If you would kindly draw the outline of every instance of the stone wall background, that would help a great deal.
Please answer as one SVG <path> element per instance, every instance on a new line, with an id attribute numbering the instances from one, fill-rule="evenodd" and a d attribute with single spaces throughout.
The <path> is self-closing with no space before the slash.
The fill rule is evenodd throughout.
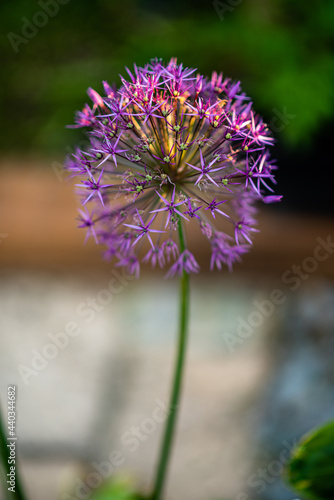
<path id="1" fill-rule="evenodd" d="M 30 498 L 56 500 L 72 487 L 84 472 L 93 468 L 92 463 L 105 461 L 115 449 L 122 454 L 125 463 L 115 468 L 115 475 L 132 475 L 146 492 L 150 490 L 163 424 L 153 418 L 167 400 L 174 355 L 177 306 L 177 281 L 165 281 L 161 273 L 146 269 L 139 281 L 121 279 L 119 289 L 109 302 L 104 290 L 112 276 L 112 267 L 100 261 L 99 248 L 92 244 L 82 245 L 83 235 L 75 229 L 76 205 L 71 185 L 59 181 L 52 169 L 22 169 L 8 162 L 0 188 L 0 211 L 6 215 L 1 222 L 0 267 L 0 393 L 3 407 L 8 384 L 16 384 L 18 389 L 18 447 L 23 474 Z M 302 280 L 296 290 L 282 278 L 283 274 L 313 256 L 318 239 L 333 234 L 333 223 L 327 219 L 265 213 L 260 218 L 261 232 L 255 242 L 254 248 L 232 275 L 203 273 L 192 280 L 191 331 L 182 405 L 167 491 L 167 499 L 291 500 L 297 497 L 283 486 L 279 473 L 284 464 L 281 455 L 302 433 L 334 416 L 333 384 L 334 258 L 330 255 Z M 41 353 L 51 341 L 49 334 L 57 335 L 73 320 L 82 328 L 78 335 L 67 339 L 69 343 L 24 383 L 18 365 L 30 366 L 35 352 Z M 239 318 L 246 321 L 257 309 L 253 302 L 265 303 L 276 288 L 286 297 L 243 338 L 238 335 Z M 96 299 L 99 310 L 94 316 L 87 314 L 87 299 Z M 200 263 L 205 270 L 208 257 L 201 247 Z M 133 437 L 138 426 L 142 437 Z M 78 306 L 86 315 L 78 316 Z"/>

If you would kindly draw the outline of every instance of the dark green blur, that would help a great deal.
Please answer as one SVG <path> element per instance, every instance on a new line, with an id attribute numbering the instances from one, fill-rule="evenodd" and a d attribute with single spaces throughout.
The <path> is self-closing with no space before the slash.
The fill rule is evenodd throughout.
<path id="1" fill-rule="evenodd" d="M 287 468 L 286 475 L 287 479 L 290 484 L 303 498 L 313 500 L 333 500 L 334 496 L 334 420 L 321 427 L 312 431 L 301 439 L 299 443 L 293 451 Z"/>
<path id="2" fill-rule="evenodd" d="M 119 82 L 118 73 L 125 73 L 124 66 L 141 65 L 156 56 L 168 59 L 174 55 L 187 66 L 196 67 L 205 75 L 217 70 L 242 81 L 244 90 L 252 97 L 257 110 L 263 114 L 268 123 L 274 123 L 275 134 L 290 147 L 310 146 L 316 133 L 333 120 L 334 98 L 334 60 L 332 54 L 334 43 L 334 2 L 330 0 L 307 2 L 303 0 L 228 0 L 220 2 L 176 1 L 162 2 L 127 0 L 117 2 L 104 0 L 70 0 L 64 5 L 59 5 L 59 11 L 25 43 L 18 44 L 16 54 L 8 37 L 9 32 L 22 36 L 23 18 L 33 21 L 36 12 L 43 10 L 37 0 L 2 0 L 0 10 L 2 68 L 1 66 L 2 151 L 7 153 L 36 152 L 61 155 L 81 137 L 80 131 L 70 131 L 64 126 L 73 122 L 74 112 L 89 101 L 85 90 L 90 86 L 101 92 L 103 79 Z"/>

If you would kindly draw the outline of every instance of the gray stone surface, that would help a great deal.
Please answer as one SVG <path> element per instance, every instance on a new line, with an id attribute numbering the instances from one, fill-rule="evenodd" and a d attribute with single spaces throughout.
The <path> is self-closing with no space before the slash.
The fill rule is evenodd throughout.
<path id="1" fill-rule="evenodd" d="M 127 282 L 112 298 L 109 304 L 101 304 L 108 297 L 100 291 L 106 288 L 110 276 L 97 278 L 29 273 L 21 274 L 3 273 L 0 288 L 0 314 L 1 332 L 0 366 L 1 396 L 5 396 L 7 384 L 16 384 L 18 388 L 18 424 L 19 446 L 24 476 L 31 499 L 40 500 L 60 498 L 63 491 L 79 477 L 80 465 L 90 467 L 93 461 L 106 461 L 113 450 L 119 450 L 125 461 L 114 473 L 129 473 L 136 477 L 144 489 L 149 490 L 164 422 L 155 420 L 156 408 L 167 402 L 174 355 L 177 306 L 177 282 L 151 278 Z M 262 337 L 271 330 L 275 318 L 269 317 L 232 353 L 228 351 L 223 333 L 235 331 L 237 316 L 246 317 L 252 309 L 252 300 L 262 297 L 263 289 L 251 283 L 224 276 L 223 280 L 209 281 L 202 278 L 194 278 L 191 314 L 191 331 L 183 398 L 174 453 L 169 475 L 168 496 L 169 500 L 228 497 L 235 498 L 251 470 L 252 457 L 251 440 L 251 412 L 260 390 L 265 385 L 268 363 Z M 47 362 L 46 367 L 23 380 L 18 371 L 18 366 L 31 367 L 34 349 L 41 353 L 50 340 L 49 333 L 63 332 L 67 323 L 76 321 L 81 330 L 77 336 L 68 338 L 68 345 Z M 91 322 L 87 322 L 89 315 L 79 316 L 78 311 L 89 297 L 97 299 L 98 311 Z M 134 428 L 141 428 L 141 437 L 133 439 Z"/>
<path id="2" fill-rule="evenodd" d="M 333 393 L 334 367 L 333 361 L 334 353 L 334 290 L 332 282 L 312 283 L 290 297 L 286 311 L 279 324 L 279 334 L 271 346 L 270 355 L 272 359 L 273 369 L 261 402 L 258 408 L 259 417 L 258 422 L 257 440 L 261 447 L 257 456 L 259 467 L 277 461 L 287 442 L 291 444 L 311 429 L 322 425 L 334 418 L 334 397 Z M 255 488 L 256 496 L 259 500 L 290 500 L 295 497 L 284 485 L 277 474 L 271 474 L 265 488 Z"/>

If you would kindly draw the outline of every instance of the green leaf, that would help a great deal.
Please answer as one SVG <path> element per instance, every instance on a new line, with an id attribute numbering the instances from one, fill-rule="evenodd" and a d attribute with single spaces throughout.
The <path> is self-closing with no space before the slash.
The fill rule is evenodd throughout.
<path id="1" fill-rule="evenodd" d="M 331 422 L 320 428 L 313 430 L 302 438 L 292 452 L 290 460 L 287 467 L 287 479 L 291 486 L 304 498 L 314 500 L 334 500 L 334 421 Z"/>
<path id="2" fill-rule="evenodd" d="M 144 500 L 144 497 L 138 493 L 134 490 L 130 481 L 126 480 L 119 480 L 119 479 L 112 482 L 107 482 L 100 488 L 91 495 L 90 500 Z"/>

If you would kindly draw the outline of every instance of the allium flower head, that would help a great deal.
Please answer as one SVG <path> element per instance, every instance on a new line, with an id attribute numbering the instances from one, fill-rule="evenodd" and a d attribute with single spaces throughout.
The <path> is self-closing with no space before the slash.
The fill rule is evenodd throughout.
<path id="1" fill-rule="evenodd" d="M 267 126 L 259 116 L 254 113 L 251 100 L 240 90 L 240 83 L 213 72 L 211 80 L 195 73 L 195 69 L 186 68 L 173 59 L 166 65 L 156 59 L 142 68 L 134 66 L 134 72 L 127 69 L 128 79 L 122 78 L 122 87 L 118 90 L 103 82 L 106 96 L 102 97 L 91 88 L 87 92 L 93 103 L 91 107 L 86 104 L 82 112 L 77 113 L 75 127 L 87 127 L 90 146 L 82 150 L 78 149 L 66 162 L 66 167 L 72 176 L 79 176 L 80 182 L 76 185 L 86 211 L 81 211 L 80 227 L 86 227 L 89 234 L 106 247 L 104 255 L 107 259 L 116 259 L 115 266 L 125 266 L 129 272 L 139 275 L 140 260 L 162 267 L 169 266 L 167 276 L 189 272 L 198 272 L 199 266 L 186 241 L 186 233 L 196 225 L 211 248 L 210 268 L 221 268 L 224 263 L 229 269 L 249 249 L 255 232 L 255 204 L 259 200 L 269 203 L 279 201 L 281 197 L 273 195 L 271 184 L 275 182 L 273 173 L 276 167 L 270 159 L 268 149 L 274 141 Z M 223 232 L 219 224 L 221 220 L 225 221 Z"/>

